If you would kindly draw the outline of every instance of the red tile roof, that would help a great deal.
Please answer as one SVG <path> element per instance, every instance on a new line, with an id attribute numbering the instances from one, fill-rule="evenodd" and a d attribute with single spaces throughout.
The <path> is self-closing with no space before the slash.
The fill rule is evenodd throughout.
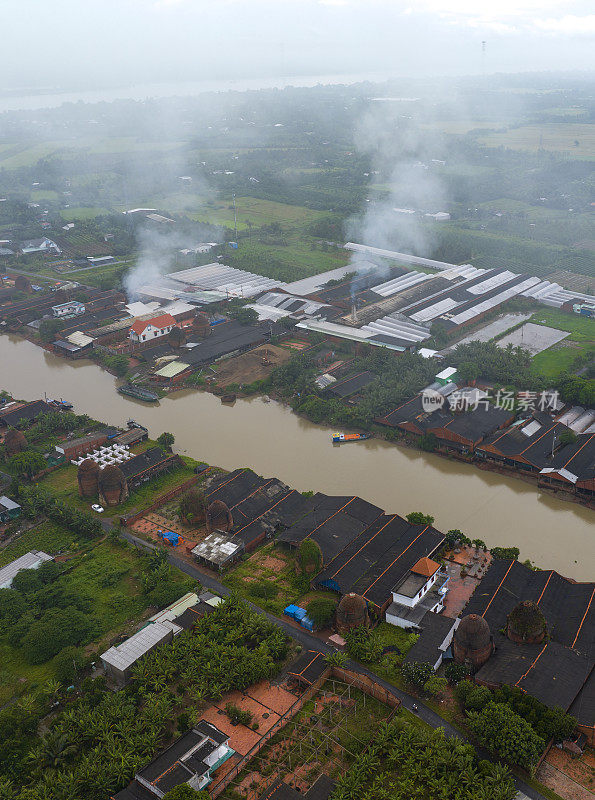
<path id="1" fill-rule="evenodd" d="M 139 335 L 150 325 L 156 328 L 161 329 L 171 326 L 175 326 L 176 322 L 174 318 L 171 314 L 167 313 L 147 320 L 136 320 L 130 329 Z"/>
<path id="2" fill-rule="evenodd" d="M 426 557 L 422 557 L 411 569 L 411 572 L 430 578 L 440 567 L 440 565 L 434 561 Z"/>

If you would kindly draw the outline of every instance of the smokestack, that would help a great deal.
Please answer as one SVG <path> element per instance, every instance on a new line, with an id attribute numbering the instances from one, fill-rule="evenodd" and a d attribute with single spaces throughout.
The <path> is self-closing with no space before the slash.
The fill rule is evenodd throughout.
<path id="1" fill-rule="evenodd" d="M 355 300 L 353 300 L 352 305 L 352 311 L 351 313 L 352 321 L 355 325 L 356 324 L 358 320 L 357 309 Z"/>

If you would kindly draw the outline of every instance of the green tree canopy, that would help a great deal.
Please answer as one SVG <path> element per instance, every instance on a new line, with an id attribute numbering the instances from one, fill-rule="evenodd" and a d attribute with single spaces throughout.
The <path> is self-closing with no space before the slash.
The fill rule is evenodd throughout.
<path id="1" fill-rule="evenodd" d="M 545 741 L 539 737 L 530 724 L 517 714 L 507 705 L 490 701 L 480 712 L 474 712 L 469 715 L 469 727 L 480 743 L 507 763 L 520 766 L 532 774 L 545 747 Z"/>

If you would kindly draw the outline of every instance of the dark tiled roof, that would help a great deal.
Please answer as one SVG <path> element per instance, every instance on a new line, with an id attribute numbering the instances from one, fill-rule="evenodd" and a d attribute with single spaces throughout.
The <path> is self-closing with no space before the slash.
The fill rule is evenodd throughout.
<path id="1" fill-rule="evenodd" d="M 570 708 L 570 713 L 578 720 L 579 724 L 591 727 L 595 727 L 595 667 L 591 672 L 588 679 Z"/>
<path id="2" fill-rule="evenodd" d="M 320 547 L 325 565 L 332 560 L 372 522 L 382 514 L 381 509 L 357 497 L 333 497 L 317 494 L 313 499 L 314 508 L 297 521 L 290 529 L 278 535 L 278 540 L 288 544 L 297 545 L 306 538 L 312 538 Z"/>
<path id="3" fill-rule="evenodd" d="M 576 476 L 579 481 L 593 480 L 595 477 L 595 433 L 591 434 L 583 434 L 578 436 L 576 442 L 564 446 L 555 456 L 550 466 L 557 470 L 564 469 Z"/>
<path id="4" fill-rule="evenodd" d="M 335 786 L 335 782 L 323 774 L 315 782 L 305 794 L 297 791 L 280 779 L 277 781 L 260 796 L 259 800 L 328 800 L 330 797 Z"/>
<path id="5" fill-rule="evenodd" d="M 138 771 L 138 775 L 149 782 L 153 782 L 168 769 L 174 766 L 181 757 L 195 746 L 200 743 L 206 734 L 201 731 L 197 732 L 190 730 L 174 742 L 164 751 L 143 768 Z"/>
<path id="6" fill-rule="evenodd" d="M 159 447 L 151 448 L 127 461 L 122 462 L 119 466 L 126 478 L 130 479 L 138 475 L 146 470 L 156 466 L 160 463 L 172 459 L 172 455 L 166 455 Z"/>
<path id="7" fill-rule="evenodd" d="M 409 651 L 405 657 L 404 661 L 426 662 L 434 665 L 438 659 L 440 652 L 439 648 L 453 628 L 457 620 L 429 611 L 424 616 L 419 624 L 421 631 L 418 640 Z"/>
<path id="8" fill-rule="evenodd" d="M 54 410 L 48 404 L 41 400 L 37 400 L 32 402 L 13 411 L 7 410 L 3 413 L 0 409 L 0 423 L 9 427 L 16 427 L 22 422 L 31 420 L 43 413 L 47 413 Z"/>
<path id="9" fill-rule="evenodd" d="M 332 384 L 327 388 L 327 392 L 338 397 L 345 398 L 359 391 L 363 388 L 371 383 L 376 379 L 376 375 L 369 371 L 363 371 Z"/>
<path id="10" fill-rule="evenodd" d="M 382 515 L 349 541 L 316 578 L 316 583 L 344 594 L 351 592 L 363 595 L 365 599 L 380 606 L 386 602 L 395 586 L 421 557 L 431 555 L 444 540 L 444 535 L 430 526 L 412 525 L 397 515 Z"/>
<path id="11" fill-rule="evenodd" d="M 270 337 L 271 327 L 268 323 L 254 326 L 246 326 L 234 321 L 213 326 L 211 335 L 191 349 L 184 349 L 180 356 L 181 361 L 194 366 L 210 363 L 223 355 L 254 346 Z M 272 333 L 277 334 L 285 331 L 284 327 L 272 324 Z"/>
<path id="12" fill-rule="evenodd" d="M 328 668 L 328 664 L 326 662 L 323 654 L 317 651 L 305 651 L 300 656 L 291 666 L 288 671 L 290 675 L 297 677 L 306 682 L 312 684 L 320 678 Z"/>
<path id="13" fill-rule="evenodd" d="M 536 698 L 549 707 L 561 706 L 564 710 L 568 710 L 588 678 L 593 663 L 578 653 L 553 641 L 537 644 L 518 645 L 499 633 L 494 636 L 496 651 L 476 674 L 477 680 L 491 684 L 517 686 Z"/>
<path id="14" fill-rule="evenodd" d="M 519 602 L 530 600 L 538 604 L 547 621 L 548 633 L 554 641 L 588 655 L 595 652 L 595 583 L 575 583 L 561 576 L 554 571 L 539 570 L 535 571 L 516 561 L 495 559 L 492 563 L 471 598 L 465 610 L 465 614 L 473 613 L 484 617 L 493 632 L 506 627 L 508 615 Z"/>

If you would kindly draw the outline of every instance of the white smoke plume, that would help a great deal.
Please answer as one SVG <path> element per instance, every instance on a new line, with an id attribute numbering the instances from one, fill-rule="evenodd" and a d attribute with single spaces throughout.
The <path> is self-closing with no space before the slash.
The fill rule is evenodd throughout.
<path id="1" fill-rule="evenodd" d="M 356 132 L 356 145 L 359 151 L 370 155 L 371 167 L 369 196 L 363 214 L 353 218 L 347 224 L 348 238 L 356 242 L 384 249 L 428 257 L 436 238 L 436 225 L 424 215 L 446 210 L 446 195 L 436 162 L 443 160 L 443 141 L 434 130 L 422 126 L 423 112 L 416 105 L 416 118 L 406 115 L 404 102 L 372 101 Z M 352 262 L 357 271 L 364 271 L 367 255 L 354 253 Z"/>
<path id="2" fill-rule="evenodd" d="M 185 267 L 176 265 L 176 254 L 178 250 L 189 245 L 188 236 L 175 231 L 161 232 L 148 228 L 142 228 L 137 233 L 139 255 L 136 263 L 124 278 L 124 285 L 129 301 L 139 300 L 139 290 L 143 285 L 153 283 L 159 280 L 163 275 Z"/>

